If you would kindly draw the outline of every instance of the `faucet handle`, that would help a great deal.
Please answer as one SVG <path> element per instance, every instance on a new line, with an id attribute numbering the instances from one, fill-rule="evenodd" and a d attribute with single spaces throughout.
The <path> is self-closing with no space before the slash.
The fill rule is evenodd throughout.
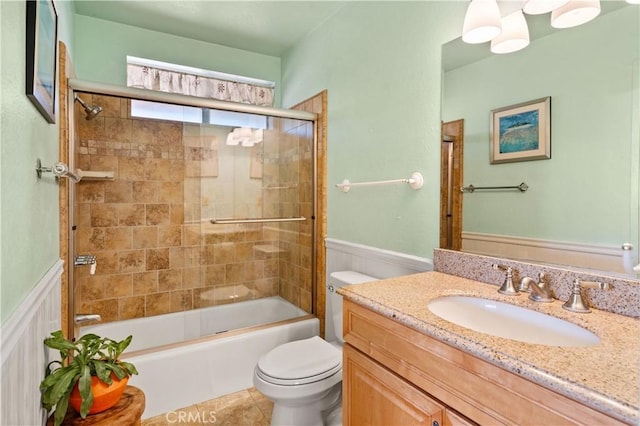
<path id="1" fill-rule="evenodd" d="M 513 271 L 512 267 L 508 266 L 500 265 L 496 264 L 492 264 L 492 269 L 497 270 L 501 270 L 506 271 L 506 276 L 504 282 L 498 291 L 499 293 L 507 295 L 519 295 L 519 291 L 515 287 L 513 283 Z"/>
<path id="2" fill-rule="evenodd" d="M 572 312 L 581 313 L 588 313 L 591 311 L 584 299 L 582 295 L 582 288 L 588 288 L 606 290 L 610 289 L 611 285 L 608 283 L 592 281 L 582 281 L 579 279 L 575 279 L 573 285 L 572 293 L 570 297 L 562 306 L 563 308 Z"/>

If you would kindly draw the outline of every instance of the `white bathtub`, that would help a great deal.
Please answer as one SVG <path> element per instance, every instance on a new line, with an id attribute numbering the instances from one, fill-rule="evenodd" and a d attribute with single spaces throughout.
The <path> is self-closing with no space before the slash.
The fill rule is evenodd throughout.
<path id="1" fill-rule="evenodd" d="M 211 307 L 150 317 L 139 318 L 89 326 L 81 327 L 80 335 L 91 333 L 111 338 L 115 340 L 121 340 L 132 334 L 133 338 L 127 350 L 129 352 L 182 342 L 231 330 L 259 325 L 304 316 L 305 312 L 279 296 L 258 299 Z"/>
<path id="2" fill-rule="evenodd" d="M 129 384 L 140 388 L 146 395 L 146 407 L 143 415 L 145 419 L 227 394 L 239 391 L 253 386 L 253 371 L 259 356 L 281 344 L 319 335 L 319 320 L 309 317 L 298 321 L 266 327 L 261 327 L 216 335 L 211 339 L 204 338 L 194 342 L 125 355 L 125 359 L 135 365 L 140 374 L 131 377 Z M 306 314 L 280 297 L 271 297 L 181 313 L 130 320 L 82 328 L 81 335 L 90 332 L 116 339 L 122 339 L 130 334 L 134 336 L 131 347 L 135 350 L 173 343 L 243 327 L 250 327 L 297 317 Z"/>

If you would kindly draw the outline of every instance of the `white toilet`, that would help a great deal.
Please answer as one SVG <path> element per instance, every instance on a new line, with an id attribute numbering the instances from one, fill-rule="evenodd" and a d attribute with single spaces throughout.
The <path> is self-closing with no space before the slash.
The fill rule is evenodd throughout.
<path id="1" fill-rule="evenodd" d="M 253 379 L 255 387 L 264 395 L 275 403 L 271 420 L 271 425 L 310 426 L 336 426 L 342 424 L 341 409 L 342 357 L 342 298 L 335 291 L 344 285 L 355 284 L 378 280 L 376 278 L 352 271 L 331 272 L 327 285 L 326 314 L 326 334 L 328 342 L 317 336 L 281 345 L 261 356 L 255 369 Z"/>

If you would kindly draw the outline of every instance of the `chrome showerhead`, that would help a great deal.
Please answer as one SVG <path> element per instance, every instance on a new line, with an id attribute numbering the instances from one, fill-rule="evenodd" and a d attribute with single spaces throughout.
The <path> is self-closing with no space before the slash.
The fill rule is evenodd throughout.
<path id="1" fill-rule="evenodd" d="M 102 110 L 102 107 L 89 105 L 76 95 L 75 100 L 79 102 L 82 106 L 84 109 L 86 114 L 85 119 L 87 120 L 91 120 L 97 116 Z"/>

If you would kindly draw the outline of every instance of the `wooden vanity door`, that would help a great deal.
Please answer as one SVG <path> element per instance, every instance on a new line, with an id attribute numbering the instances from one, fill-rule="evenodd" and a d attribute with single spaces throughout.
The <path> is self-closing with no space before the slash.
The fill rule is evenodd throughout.
<path id="1" fill-rule="evenodd" d="M 443 425 L 443 419 L 444 407 L 422 391 L 369 358 L 346 343 L 343 348 L 344 353 L 343 372 L 343 426 L 390 425 Z"/>

